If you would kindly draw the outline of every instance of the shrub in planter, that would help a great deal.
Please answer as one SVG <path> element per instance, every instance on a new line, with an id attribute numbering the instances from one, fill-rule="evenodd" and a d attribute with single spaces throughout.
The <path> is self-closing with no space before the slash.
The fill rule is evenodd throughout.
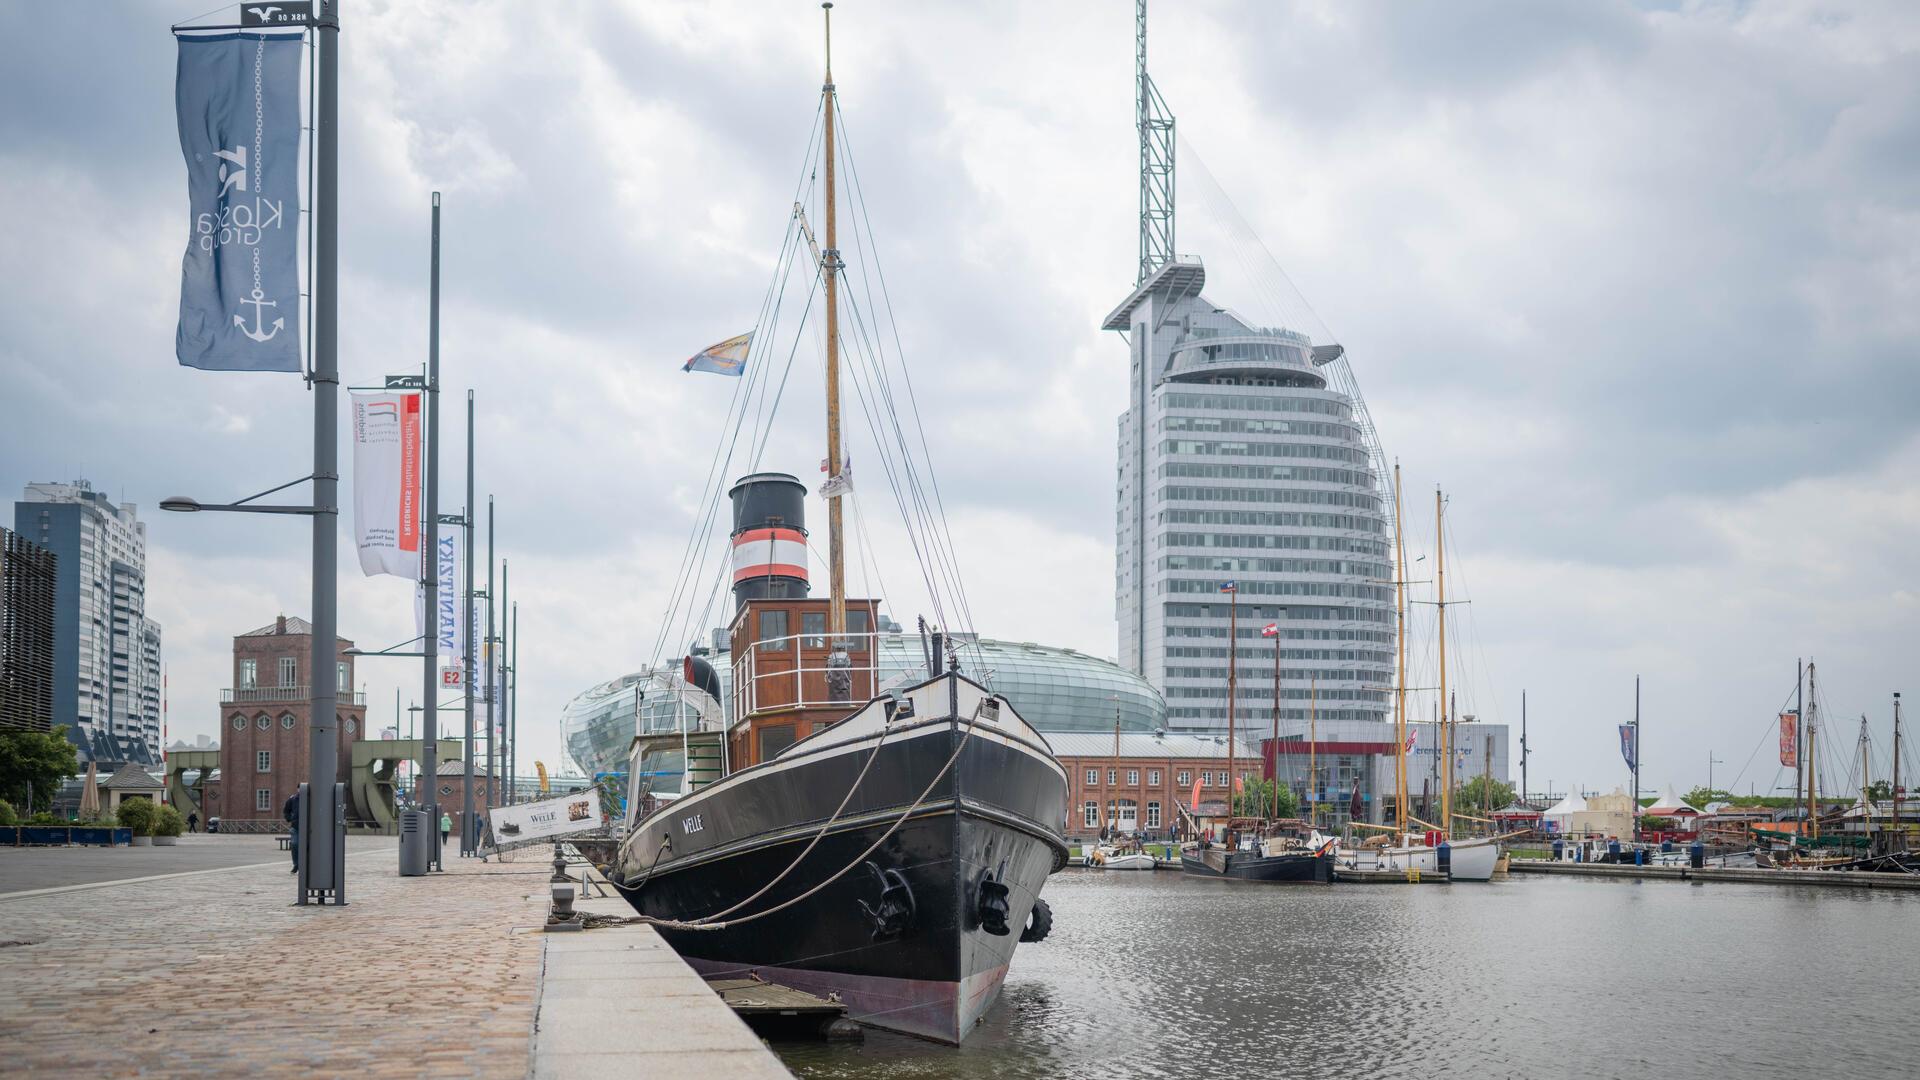
<path id="1" fill-rule="evenodd" d="M 156 844 L 170 847 L 185 830 L 185 818 L 175 807 L 169 805 L 158 806 L 154 827 L 154 836 Z"/>
<path id="2" fill-rule="evenodd" d="M 4 799 L 0 799 L 0 827 L 8 827 L 18 825 L 17 813 L 11 804 Z"/>
<path id="3" fill-rule="evenodd" d="M 116 810 L 116 817 L 120 826 L 130 829 L 137 845 L 153 834 L 158 814 L 158 807 L 150 800 L 138 798 L 124 800 Z"/>

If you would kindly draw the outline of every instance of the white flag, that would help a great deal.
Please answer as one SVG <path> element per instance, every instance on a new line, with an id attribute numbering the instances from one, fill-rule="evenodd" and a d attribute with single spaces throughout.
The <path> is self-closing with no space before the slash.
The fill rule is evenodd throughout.
<path id="1" fill-rule="evenodd" d="M 441 657 L 441 667 L 456 666 L 465 658 L 467 621 L 462 618 L 464 579 L 462 563 L 462 546 L 463 526 L 443 524 L 438 531 L 436 611 L 433 626 L 434 651 Z M 424 608 L 424 590 L 416 588 L 416 631 L 424 638 L 427 634 L 428 621 Z"/>
<path id="2" fill-rule="evenodd" d="M 417 581 L 422 567 L 420 545 L 421 532 L 420 395 L 356 392 L 352 394 L 352 423 L 355 536 L 361 570 L 368 576 L 387 574 Z"/>

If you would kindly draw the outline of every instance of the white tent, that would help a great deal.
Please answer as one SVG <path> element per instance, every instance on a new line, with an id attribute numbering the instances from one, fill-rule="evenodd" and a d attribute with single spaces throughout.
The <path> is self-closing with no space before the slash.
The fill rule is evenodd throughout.
<path id="1" fill-rule="evenodd" d="M 1544 812 L 1542 820 L 1558 831 L 1567 831 L 1571 829 L 1576 814 L 1586 813 L 1589 808 L 1584 797 L 1576 790 Z"/>
<path id="2" fill-rule="evenodd" d="M 1670 784 L 1666 790 L 1653 805 L 1640 811 L 1642 816 L 1672 817 L 1679 816 L 1698 816 L 1700 811 L 1692 807 L 1677 795 Z"/>

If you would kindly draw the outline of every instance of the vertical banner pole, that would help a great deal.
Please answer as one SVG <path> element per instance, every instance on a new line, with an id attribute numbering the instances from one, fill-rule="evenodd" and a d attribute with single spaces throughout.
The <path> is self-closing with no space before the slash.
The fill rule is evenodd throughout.
<path id="1" fill-rule="evenodd" d="M 314 346 L 311 387 L 314 398 L 314 436 L 311 606 L 313 614 L 309 680 L 311 705 L 308 791 L 303 810 L 307 827 L 302 829 L 298 903 L 346 903 L 344 884 L 337 872 L 335 848 L 343 839 L 334 802 L 338 777 L 337 714 L 337 573 L 338 483 L 337 450 L 338 399 L 337 326 L 338 29 L 337 0 L 323 0 L 316 24 L 317 95 L 314 134 L 316 181 L 313 194 L 315 215 Z"/>
<path id="2" fill-rule="evenodd" d="M 462 614 L 465 646 L 463 689 L 465 698 L 463 755 L 464 761 L 463 819 L 461 825 L 461 857 L 473 855 L 473 796 L 475 741 L 475 711 L 474 706 L 475 664 L 473 612 L 473 533 L 475 517 L 474 482 L 474 393 L 470 388 L 467 400 L 467 461 L 464 524 L 465 542 L 463 546 L 465 579 Z"/>

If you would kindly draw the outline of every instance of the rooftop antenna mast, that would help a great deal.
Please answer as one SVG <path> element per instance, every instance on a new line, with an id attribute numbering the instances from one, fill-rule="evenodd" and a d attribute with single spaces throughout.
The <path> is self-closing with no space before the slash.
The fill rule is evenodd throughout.
<path id="1" fill-rule="evenodd" d="M 1140 157 L 1139 198 L 1139 261 L 1136 284 L 1145 281 L 1154 271 L 1174 258 L 1174 219 L 1175 171 L 1174 118 L 1147 72 L 1147 0 L 1136 0 L 1136 120 Z"/>

